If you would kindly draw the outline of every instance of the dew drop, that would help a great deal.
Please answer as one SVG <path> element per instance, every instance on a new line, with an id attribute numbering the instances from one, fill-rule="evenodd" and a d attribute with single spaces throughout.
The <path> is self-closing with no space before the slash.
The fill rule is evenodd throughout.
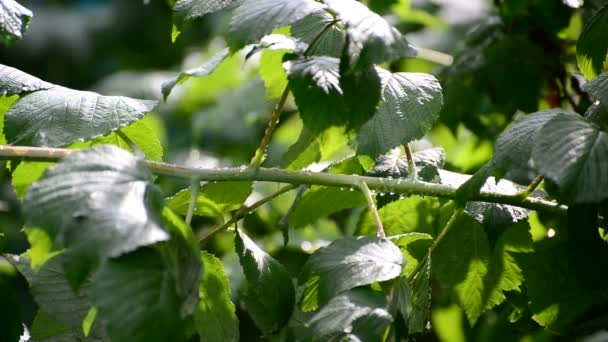
<path id="1" fill-rule="evenodd" d="M 349 191 L 352 192 L 354 191 L 354 188 L 351 187 L 350 189 L 349 187 Z"/>
<path id="2" fill-rule="evenodd" d="M 342 187 L 340 187 L 340 191 L 344 191 L 344 188 Z"/>
<path id="3" fill-rule="evenodd" d="M 379 193 L 380 196 L 384 196 L 386 194 L 382 192 Z"/>
<path id="4" fill-rule="evenodd" d="M 394 192 L 390 192 L 391 197 L 392 196 L 396 194 Z"/>

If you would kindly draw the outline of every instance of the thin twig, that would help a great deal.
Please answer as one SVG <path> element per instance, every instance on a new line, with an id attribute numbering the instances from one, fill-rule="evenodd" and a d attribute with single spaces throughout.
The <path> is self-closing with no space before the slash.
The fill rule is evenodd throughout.
<path id="1" fill-rule="evenodd" d="M 196 207 L 198 195 L 200 190 L 200 181 L 198 178 L 194 177 L 191 181 L 191 195 L 187 212 L 185 219 L 185 221 L 189 226 L 191 223 L 194 211 Z"/>
<path id="2" fill-rule="evenodd" d="M 202 246 L 215 234 L 226 229 L 237 222 L 242 218 L 251 212 L 252 212 L 264 204 L 274 199 L 279 196 L 296 188 L 296 186 L 292 185 L 288 185 L 283 187 L 277 191 L 261 199 L 255 203 L 250 206 L 246 207 L 242 207 L 231 219 L 227 221 L 223 224 L 214 228 L 207 234 L 199 240 L 199 245 Z"/>
<path id="3" fill-rule="evenodd" d="M 380 218 L 372 195 L 368 186 L 365 181 L 359 182 L 359 187 L 367 201 L 369 207 L 373 218 L 376 224 L 378 232 L 378 237 L 385 238 L 386 236 L 382 223 Z"/>
<path id="4" fill-rule="evenodd" d="M 419 263 L 414 271 L 410 275 L 408 280 L 411 282 L 424 266 L 426 264 L 426 260 L 431 256 L 435 249 L 444 238 L 455 225 L 455 223 L 460 216 L 464 212 L 464 208 L 458 206 L 454 211 L 448 222 L 446 224 L 444 228 L 440 233 L 434 240 L 427 252 L 423 258 Z"/>
<path id="5" fill-rule="evenodd" d="M 126 142 L 129 147 L 134 153 L 137 156 L 142 158 L 146 156 L 144 154 L 143 152 L 135 142 L 130 139 L 122 130 L 118 130 L 114 132 L 122 139 Z"/>
<path id="6" fill-rule="evenodd" d="M 408 179 L 412 181 L 418 180 L 417 179 L 417 171 L 416 167 L 410 148 L 408 144 L 403 144 L 408 164 Z"/>
<path id="7" fill-rule="evenodd" d="M 289 87 L 286 86 L 278 102 L 273 111 L 269 122 L 261 141 L 260 145 L 256 151 L 255 154 L 250 163 L 250 168 L 256 169 L 260 167 L 265 158 L 266 149 L 270 143 L 270 139 L 278 123 L 285 104 L 289 94 Z M 313 39 L 302 55 L 306 56 L 313 51 L 312 50 L 321 38 L 337 21 L 334 20 L 326 25 Z"/>
<path id="8" fill-rule="evenodd" d="M 531 195 L 534 191 L 541 183 L 544 179 L 545 178 L 541 175 L 538 176 L 534 178 L 534 179 L 528 187 L 517 194 L 519 196 L 523 198 L 526 198 Z"/>

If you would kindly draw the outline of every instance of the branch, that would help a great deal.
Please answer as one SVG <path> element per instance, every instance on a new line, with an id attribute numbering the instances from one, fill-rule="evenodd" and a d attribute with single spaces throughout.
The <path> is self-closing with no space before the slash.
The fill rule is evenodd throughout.
<path id="1" fill-rule="evenodd" d="M 391 192 L 407 195 L 417 195 L 437 197 L 452 199 L 456 198 L 456 192 L 457 188 L 449 185 L 430 183 L 420 181 L 410 182 L 404 182 L 400 179 L 392 179 L 376 177 L 290 170 L 271 168 L 260 168 L 256 170 L 248 168 L 236 168 L 206 169 L 145 160 L 145 164 L 154 174 L 188 179 L 197 178 L 203 181 L 256 181 L 286 183 L 296 185 L 302 184 L 341 187 L 356 187 L 364 181 L 372 191 Z M 527 198 L 522 198 L 517 194 L 507 194 L 483 191 L 470 200 L 477 201 L 506 204 L 538 211 L 566 215 L 567 206 L 533 197 Z M 54 162 L 78 150 L 67 149 L 14 146 L 0 146 L 0 159 Z"/>

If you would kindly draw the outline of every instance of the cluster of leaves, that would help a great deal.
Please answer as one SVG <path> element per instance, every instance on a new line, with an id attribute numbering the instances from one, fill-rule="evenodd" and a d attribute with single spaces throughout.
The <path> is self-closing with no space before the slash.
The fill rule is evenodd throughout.
<path id="1" fill-rule="evenodd" d="M 566 71 L 557 57 L 544 62 L 552 72 L 542 72 L 543 67 L 512 62 L 522 74 L 497 69 L 500 53 L 523 46 L 542 56 L 544 50 L 526 37 L 536 31 L 545 39 L 566 26 L 574 10 L 541 1 L 503 1 L 496 24 L 487 26 L 447 71 L 445 120 L 462 121 L 476 131 L 480 126 L 461 115 L 499 111 L 510 117 L 517 108 L 531 113 L 516 121 L 496 139 L 493 158 L 473 177 L 444 170 L 445 152 L 440 147 L 409 154 L 408 144 L 428 134 L 442 112 L 443 96 L 439 81 L 430 74 L 389 71 L 381 66 L 416 54 L 416 50 L 387 20 L 356 0 L 178 0 L 175 4 L 174 40 L 187 22 L 217 11 L 232 10 L 226 47 L 199 67 L 182 72 L 161 86 L 164 98 L 189 78 L 209 76 L 243 49 L 247 59 L 261 52 L 260 72 L 269 98 L 279 98 L 278 113 L 291 93 L 303 126 L 298 139 L 284 154 L 280 163 L 285 170 L 305 168 L 332 154 L 325 141 L 344 137 L 356 155 L 333 160 L 322 173 L 380 177 L 388 183 L 441 184 L 454 191 L 455 201 L 396 194 L 377 189 L 374 206 L 354 212 L 351 232 L 323 244 L 294 269 L 269 254 L 251 238 L 256 232 L 247 228 L 249 216 L 228 235 L 244 275 L 240 287 L 223 259 L 199 247 L 199 239 L 182 217 L 192 215 L 222 220 L 230 214 L 237 216 L 256 206 L 244 204 L 255 190 L 252 182 L 202 183 L 194 178 L 193 186 L 165 199 L 145 160 L 162 161 L 162 145 L 147 122 L 159 102 L 69 89 L 46 82 L 9 66 L 0 66 L 1 145 L 78 148 L 56 164 L 12 160 L 8 166 L 22 209 L 30 248 L 25 254 L 4 256 L 26 279 L 39 309 L 29 329 L 33 340 L 153 341 L 184 340 L 238 341 L 241 328 L 250 319 L 262 337 L 280 340 L 312 340 L 395 341 L 433 331 L 442 338 L 450 339 L 450 329 L 482 338 L 489 321 L 496 320 L 491 333 L 509 332 L 514 338 L 538 333 L 543 328 L 562 334 L 586 334 L 598 330 L 588 318 L 608 308 L 607 279 L 593 269 L 593 262 L 608 255 L 608 247 L 601 238 L 599 215 L 608 198 L 608 132 L 608 72 L 602 73 L 608 47 L 600 37 L 605 30 L 608 4 L 603 4 L 588 17 L 575 49 L 581 72 L 591 80 L 582 87 L 579 101 L 567 109 L 535 110 L 546 80 L 562 79 Z M 334 187 L 303 185 L 278 223 L 301 231 L 347 209 L 364 207 L 372 194 Z M 545 189 L 533 197 L 551 197 L 568 206 L 565 220 L 542 218 L 558 236 L 544 240 L 547 231 L 537 214 L 508 205 L 471 202 L 480 192 L 512 195 L 508 204 L 521 203 L 532 191 L 502 178 L 521 169 L 545 178 Z M 15 18 L 10 25 L 1 23 L 8 37 L 20 37 L 28 21 L 16 16 L 18 5 L 2 0 L 4 20 Z M 14 339 L 24 331 L 19 316 L 1 322 Z M 560 21 L 535 20 L 538 10 L 559 14 Z M 479 89 L 488 90 L 491 105 L 483 109 Z M 506 91 L 515 84 L 534 87 L 531 93 L 524 87 Z M 583 113 L 584 97 L 594 102 Z M 527 56 L 524 61 L 537 63 L 543 58 Z M 564 100 L 570 90 L 561 82 Z M 382 9 L 378 0 L 369 4 Z"/>

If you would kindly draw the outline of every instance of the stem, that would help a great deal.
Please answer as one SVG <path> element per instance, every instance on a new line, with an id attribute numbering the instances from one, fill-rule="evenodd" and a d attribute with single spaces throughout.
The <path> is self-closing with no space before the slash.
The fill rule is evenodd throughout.
<path id="1" fill-rule="evenodd" d="M 464 211 L 464 207 L 459 207 L 455 209 L 455 210 L 449 220 L 446 224 L 444 228 L 433 242 L 424 257 L 419 263 L 413 273 L 410 274 L 409 281 L 411 282 L 424 266 L 426 264 L 426 260 L 430 257 L 435 249 L 444 238 L 450 230 L 454 227 L 455 223 L 458 218 Z"/>
<path id="2" fill-rule="evenodd" d="M 404 148 L 408 164 L 408 179 L 414 181 L 416 181 L 418 176 L 417 177 L 417 172 L 416 168 L 409 145 L 408 144 L 404 144 Z"/>
<path id="3" fill-rule="evenodd" d="M 376 224 L 378 232 L 378 237 L 383 238 L 387 238 L 380 218 L 373 198 L 369 188 L 365 181 L 360 181 L 359 187 L 366 199 L 372 215 Z"/>
<path id="4" fill-rule="evenodd" d="M 136 156 L 144 158 L 145 156 L 143 152 L 132 139 L 129 138 L 125 133 L 120 130 L 115 131 L 115 133 L 122 139 L 126 142 L 129 147 L 134 153 Z"/>
<path id="5" fill-rule="evenodd" d="M 545 178 L 541 175 L 538 176 L 534 178 L 534 179 L 528 187 L 517 194 L 518 195 L 523 198 L 526 198 L 531 195 L 544 179 Z"/>
<path id="6" fill-rule="evenodd" d="M 456 198 L 456 192 L 457 188 L 449 185 L 430 183 L 420 181 L 410 182 L 404 182 L 400 179 L 391 179 L 375 177 L 327 173 L 269 168 L 260 168 L 255 171 L 245 168 L 205 169 L 145 160 L 145 164 L 154 174 L 188 179 L 197 178 L 203 181 L 262 181 L 294 184 L 299 185 L 303 184 L 342 187 L 349 187 L 358 186 L 362 180 L 373 190 L 385 192 L 393 192 L 405 195 L 418 195 L 438 197 L 452 199 Z M 506 204 L 534 210 L 562 215 L 566 214 L 567 206 L 533 197 L 523 199 L 516 194 L 507 194 L 483 191 L 471 198 L 470 201 L 479 201 Z M 0 146 L 0 159 L 54 162 L 78 150 L 67 149 L 13 146 Z"/>
<path id="7" fill-rule="evenodd" d="M 226 229 L 246 215 L 251 212 L 252 212 L 264 204 L 287 192 L 292 190 L 297 187 L 293 185 L 288 185 L 283 187 L 274 193 L 265 197 L 248 207 L 243 207 L 229 220 L 223 224 L 211 230 L 209 233 L 199 240 L 199 246 L 203 246 L 211 237 L 217 233 Z"/>
<path id="8" fill-rule="evenodd" d="M 250 164 L 250 168 L 256 169 L 260 167 L 265 158 L 265 151 L 270 141 L 273 132 L 279 121 L 280 115 L 281 114 L 289 93 L 289 88 L 290 87 L 286 86 L 277 105 L 276 105 L 262 139 L 260 145 L 256 151 L 254 156 Z"/>
<path id="9" fill-rule="evenodd" d="M 189 204 L 187 212 L 185 219 L 185 222 L 189 225 L 190 225 L 197 202 L 197 198 L 200 190 L 200 181 L 199 179 L 195 177 L 196 178 L 192 178 L 191 185 L 191 195 Z"/>
<path id="10" fill-rule="evenodd" d="M 279 121 L 280 116 L 289 94 L 289 87 L 286 86 L 278 102 L 273 111 L 269 122 L 262 139 L 260 145 L 256 151 L 255 154 L 250 163 L 250 168 L 256 169 L 260 167 L 265 158 L 265 151 L 269 144 L 271 136 Z M 337 21 L 335 20 L 326 25 L 313 39 L 303 54 L 304 56 L 308 56 L 309 54 L 321 38 Z"/>

